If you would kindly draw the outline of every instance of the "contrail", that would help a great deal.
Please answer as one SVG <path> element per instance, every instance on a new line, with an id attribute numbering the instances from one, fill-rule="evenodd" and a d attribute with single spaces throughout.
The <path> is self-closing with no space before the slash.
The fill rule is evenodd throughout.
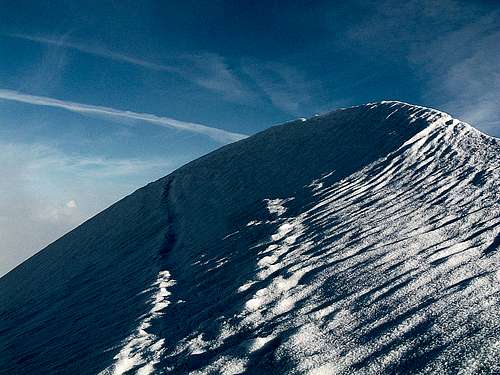
<path id="1" fill-rule="evenodd" d="M 67 41 L 63 39 L 53 39 L 45 37 L 25 35 L 21 34 L 3 34 L 3 35 L 14 38 L 27 40 L 29 41 L 62 47 L 76 50 L 88 54 L 98 56 L 104 58 L 139 66 L 149 69 L 159 71 L 163 71 L 180 74 L 182 73 L 179 69 L 173 66 L 159 64 L 137 58 L 107 50 L 97 47 L 87 46 Z"/>
<path id="2" fill-rule="evenodd" d="M 157 72 L 164 72 L 176 75 L 203 88 L 222 94 L 227 98 L 239 100 L 245 97 L 252 97 L 252 94 L 245 89 L 240 81 L 226 65 L 223 60 L 217 55 L 207 53 L 200 57 L 194 57 L 197 55 L 187 55 L 177 56 L 174 60 L 176 64 L 157 63 L 103 48 L 96 45 L 91 45 L 79 43 L 69 40 L 64 36 L 57 38 L 52 38 L 44 36 L 35 36 L 22 34 L 4 33 L 0 36 L 14 38 L 56 47 L 74 50 L 86 54 L 121 63 L 129 64 L 138 67 Z"/>
<path id="3" fill-rule="evenodd" d="M 220 129 L 196 123 L 182 121 L 165 117 L 162 117 L 152 114 L 121 110 L 107 107 L 83 104 L 46 97 L 20 93 L 16 91 L 4 89 L 0 89 L 0 99 L 42 106 L 59 108 L 78 113 L 113 117 L 139 120 L 151 123 L 159 126 L 181 130 L 205 135 L 221 143 L 229 143 L 237 141 L 247 137 L 247 135 L 230 132 Z"/>

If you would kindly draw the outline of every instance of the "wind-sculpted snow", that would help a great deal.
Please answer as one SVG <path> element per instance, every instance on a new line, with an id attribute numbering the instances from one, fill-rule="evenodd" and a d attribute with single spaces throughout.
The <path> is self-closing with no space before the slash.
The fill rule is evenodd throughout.
<path id="1" fill-rule="evenodd" d="M 164 350 L 163 345 L 164 340 L 153 333 L 148 331 L 151 327 L 153 321 L 162 315 L 162 311 L 171 303 L 168 298 L 171 294 L 167 289 L 176 283 L 170 279 L 170 273 L 167 271 L 161 271 L 152 287 L 146 291 L 154 290 L 155 292 L 150 301 L 151 308 L 150 312 L 145 315 L 135 332 L 131 336 L 126 339 L 124 344 L 119 353 L 114 357 L 115 363 L 105 370 L 100 373 L 100 375 L 121 375 L 133 370 L 142 375 L 147 375 L 153 373 L 154 367 L 159 361 Z"/>
<path id="2" fill-rule="evenodd" d="M 203 343 L 206 350 L 211 351 L 234 338 L 232 346 L 210 359 L 198 373 L 277 372 L 281 373 L 348 374 L 412 373 L 455 374 L 498 373 L 500 369 L 499 258 L 494 248 L 500 226 L 500 208 L 498 202 L 498 161 L 498 145 L 464 124 L 456 122 L 446 126 L 444 118 L 408 141 L 397 151 L 339 182 L 314 190 L 309 208 L 295 207 L 295 215 L 281 215 L 275 219 L 276 232 L 257 245 L 255 273 L 237 290 L 244 302 L 239 312 L 223 317 L 225 330 Z"/>
<path id="3" fill-rule="evenodd" d="M 51 373 L 76 373 L 269 374 L 487 374 L 500 373 L 500 260 L 499 243 L 500 215 L 499 192 L 500 142 L 441 112 L 397 102 L 382 102 L 348 109 L 280 126 L 226 147 L 193 162 L 122 201 L 48 248 L 0 281 L 1 329 L 0 364 L 6 373 Z M 61 333 L 39 332 L 45 324 L 61 326 Z M 37 295 L 35 285 L 41 285 L 41 295 Z"/>

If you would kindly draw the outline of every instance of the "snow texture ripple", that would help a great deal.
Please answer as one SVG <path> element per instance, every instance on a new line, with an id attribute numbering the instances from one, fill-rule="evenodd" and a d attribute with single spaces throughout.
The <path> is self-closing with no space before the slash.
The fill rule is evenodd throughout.
<path id="1" fill-rule="evenodd" d="M 0 373 L 167 374 L 500 374 L 500 185 L 500 142 L 437 110 L 392 101 L 367 104 L 285 124 L 227 146 L 190 163 L 170 175 L 134 193 L 75 230 L 0 279 Z"/>
<path id="2" fill-rule="evenodd" d="M 168 288 L 176 284 L 171 278 L 169 271 L 161 271 L 158 275 L 157 279 L 150 289 L 146 290 L 146 293 L 153 290 L 154 294 L 148 303 L 152 308 L 141 320 L 137 329 L 125 342 L 119 353 L 114 357 L 115 363 L 107 369 L 101 372 L 100 375 L 121 375 L 133 370 L 139 375 L 146 375 L 154 373 L 154 367 L 159 361 L 164 350 L 162 348 L 164 340 L 159 337 L 155 334 L 150 332 L 153 321 L 162 315 L 162 311 L 171 303 L 168 299 L 170 295 Z"/>

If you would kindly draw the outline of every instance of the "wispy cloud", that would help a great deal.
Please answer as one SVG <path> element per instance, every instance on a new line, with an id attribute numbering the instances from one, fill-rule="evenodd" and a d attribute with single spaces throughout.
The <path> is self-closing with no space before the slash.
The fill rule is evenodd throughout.
<path id="1" fill-rule="evenodd" d="M 89 179 L 111 179 L 136 175 L 142 175 L 156 170 L 162 172 L 156 177 L 160 177 L 167 172 L 179 166 L 179 164 L 168 159 L 156 158 L 143 159 L 137 158 L 113 158 L 98 156 L 68 155 L 50 146 L 39 144 L 32 144 L 30 153 L 35 156 L 30 162 L 28 170 L 35 175 L 38 175 L 40 171 L 47 171 L 52 170 L 65 172 L 65 174 L 78 176 Z M 17 147 L 17 149 L 27 148 L 27 145 L 11 144 L 11 148 Z M 7 145 L 2 145 L 6 149 Z"/>
<path id="2" fill-rule="evenodd" d="M 98 46 L 72 41 L 65 37 L 52 38 L 44 36 L 37 36 L 21 34 L 4 34 L 4 36 L 20 39 L 66 49 L 71 49 L 87 54 L 122 63 L 129 64 L 153 71 L 170 73 L 176 75 L 205 89 L 221 94 L 225 99 L 238 102 L 251 99 L 253 95 L 242 83 L 223 57 L 213 53 L 204 52 L 197 54 L 186 54 L 169 58 L 171 64 L 158 63 L 135 57 Z"/>
<path id="3" fill-rule="evenodd" d="M 253 105 L 257 103 L 262 103 L 262 99 L 268 100 L 277 108 L 284 112 L 296 115 L 300 113 L 301 108 L 313 102 L 313 94 L 317 91 L 319 83 L 306 79 L 300 71 L 287 64 L 276 62 L 244 58 L 230 65 L 226 58 L 215 53 L 203 52 L 170 56 L 165 60 L 169 63 L 159 63 L 121 53 L 99 46 L 71 40 L 66 36 L 62 37 L 52 37 L 21 34 L 2 34 L 5 36 L 56 47 L 58 49 L 70 49 L 109 60 L 133 65 L 148 70 L 173 74 L 199 87 L 220 95 L 228 101 Z"/>
<path id="4" fill-rule="evenodd" d="M 40 58 L 30 62 L 26 70 L 22 72 L 22 75 L 18 76 L 19 88 L 20 90 L 29 92 L 42 90 L 45 92 L 50 92 L 61 83 L 65 68 L 68 61 L 67 56 L 67 50 L 58 48 L 49 48 L 43 50 L 40 56 Z M 65 39 L 66 35 L 61 35 L 59 38 L 60 42 Z"/>
<path id="5" fill-rule="evenodd" d="M 380 54 L 385 59 L 406 59 L 412 70 L 422 83 L 422 100 L 440 108 L 466 121 L 492 135 L 500 136 L 500 55 L 498 47 L 500 43 L 500 12 L 489 9 L 478 2 L 464 2 L 453 0 L 445 0 L 437 2 L 433 0 L 410 0 L 403 3 L 395 0 L 366 2 L 370 16 L 347 31 L 347 41 L 359 50 L 363 50 L 373 56 Z"/>
<path id="6" fill-rule="evenodd" d="M 165 117 L 161 117 L 153 114 L 143 113 L 116 109 L 107 107 L 90 105 L 56 99 L 47 97 L 24 94 L 12 90 L 0 89 L 0 99 L 13 101 L 35 105 L 42 106 L 59 108 L 82 114 L 90 114 L 100 116 L 144 121 L 158 126 L 201 134 L 209 137 L 221 143 L 228 143 L 243 139 L 246 135 L 231 132 L 196 123 L 181 121 Z"/>
<path id="7" fill-rule="evenodd" d="M 249 88 L 244 85 L 237 75 L 229 66 L 225 59 L 217 54 L 204 52 L 199 54 L 185 55 L 181 57 L 183 69 L 179 74 L 188 80 L 208 90 L 220 93 L 228 100 L 238 102 L 246 102 L 248 105 L 250 101 L 256 100 L 255 95 Z"/>
<path id="8" fill-rule="evenodd" d="M 273 62 L 268 62 L 246 59 L 242 65 L 242 71 L 253 80 L 263 93 L 271 102 L 275 106 L 284 112 L 296 115 L 300 114 L 302 107 L 312 102 L 312 94 L 318 90 L 318 83 L 309 79 L 306 79 L 303 74 L 293 67 L 283 63 Z"/>
<path id="9" fill-rule="evenodd" d="M 498 49 L 500 42 L 500 11 L 476 17 L 465 25 L 452 31 L 448 32 L 428 43 L 426 47 L 419 46 L 414 48 L 410 56 L 410 60 L 422 69 L 425 75 L 429 77 L 427 98 L 440 98 L 444 108 L 487 133 L 496 136 L 500 136 L 500 53 Z"/>
<path id="10" fill-rule="evenodd" d="M 66 48 L 76 50 L 80 52 L 97 56 L 104 58 L 134 65 L 153 70 L 170 72 L 175 73 L 180 73 L 180 70 L 173 66 L 159 64 L 112 51 L 96 46 L 85 45 L 80 43 L 71 42 L 66 38 L 52 38 L 41 36 L 36 36 L 21 34 L 3 34 L 13 38 L 21 39 L 62 48 Z"/>
<path id="11" fill-rule="evenodd" d="M 45 246 L 117 200 L 148 182 L 158 178 L 173 170 L 181 164 L 181 160 L 153 158 L 146 159 L 130 158 L 114 158 L 93 155 L 69 154 L 57 148 L 43 144 L 33 143 L 7 143 L 0 140 L 0 190 L 2 194 L 0 201 L 0 236 L 2 247 L 0 254 L 0 276 Z"/>

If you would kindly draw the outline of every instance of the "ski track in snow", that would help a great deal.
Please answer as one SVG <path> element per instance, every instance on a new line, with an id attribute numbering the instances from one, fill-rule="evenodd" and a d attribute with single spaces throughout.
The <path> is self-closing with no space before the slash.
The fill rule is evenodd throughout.
<path id="1" fill-rule="evenodd" d="M 175 281 L 171 279 L 170 271 L 160 271 L 156 280 L 150 288 L 144 291 L 144 294 L 153 290 L 155 292 L 149 302 L 151 309 L 141 320 L 139 326 L 131 336 L 125 340 L 124 345 L 118 354 L 114 357 L 115 363 L 100 373 L 100 375 L 122 375 L 130 371 L 134 370 L 137 375 L 148 375 L 154 373 L 154 367 L 159 361 L 164 351 L 163 345 L 165 340 L 150 332 L 149 331 L 153 320 L 161 316 L 163 310 L 171 303 L 168 299 L 171 293 L 168 288 L 174 285 Z"/>
<path id="2" fill-rule="evenodd" d="M 266 200 L 268 212 L 276 216 L 277 229 L 259 255 L 255 275 L 235 292 L 247 296 L 239 315 L 227 318 L 216 340 L 203 341 L 202 334 L 178 347 L 177 352 L 194 345 L 198 353 L 220 347 L 224 341 L 243 332 L 250 338 L 241 342 L 240 348 L 220 355 L 207 367 L 197 370 L 194 374 L 239 374 L 248 370 L 249 355 L 281 335 L 281 343 L 274 353 L 275 361 L 293 361 L 290 373 L 331 374 L 374 374 L 398 372 L 475 374 L 486 368 L 499 372 L 500 340 L 498 254 L 488 254 L 500 226 L 498 198 L 499 165 L 484 162 L 494 160 L 496 155 L 489 155 L 484 143 L 484 136 L 468 125 L 446 116 L 436 118 L 433 124 L 406 142 L 397 151 L 339 182 L 327 187 L 318 179 L 309 185 L 316 200 L 315 205 L 295 216 L 286 217 L 286 205 L 292 198 Z M 252 222 L 240 230 L 252 230 Z M 266 328 L 273 325 L 271 335 Z M 410 359 L 415 352 L 418 359 Z"/>

